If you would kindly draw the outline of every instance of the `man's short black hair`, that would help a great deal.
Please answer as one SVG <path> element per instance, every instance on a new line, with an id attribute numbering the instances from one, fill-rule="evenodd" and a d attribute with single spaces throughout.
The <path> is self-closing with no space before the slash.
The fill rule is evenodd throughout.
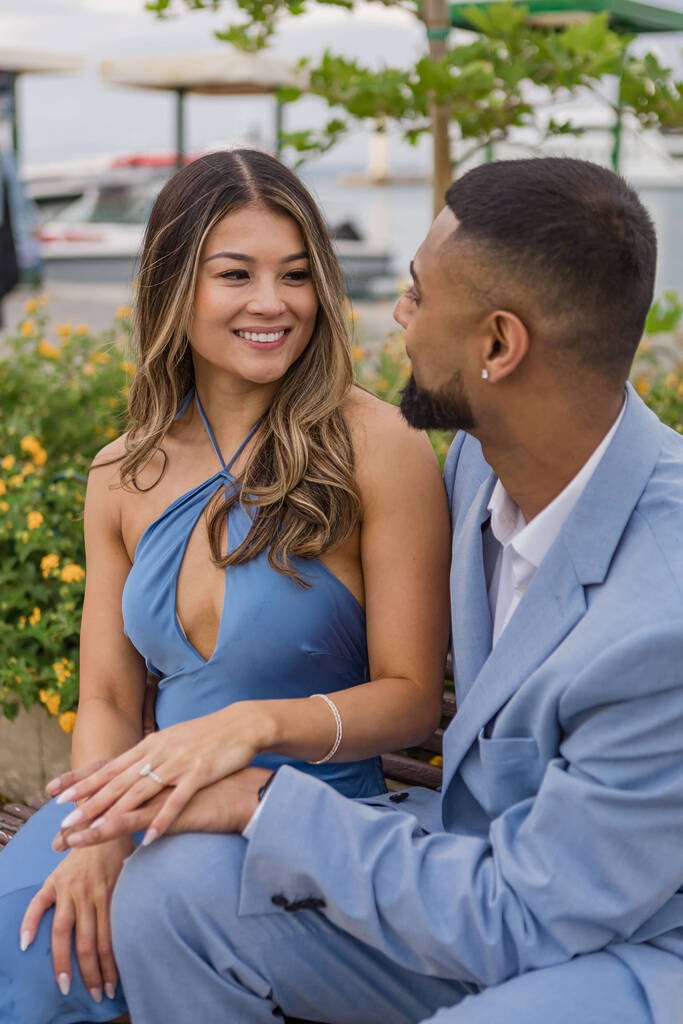
<path id="1" fill-rule="evenodd" d="M 562 358 L 588 365 L 611 378 L 626 379 L 652 301 L 656 266 L 657 241 L 652 219 L 633 189 L 618 174 L 591 162 L 563 157 L 498 161 L 475 168 L 456 180 L 446 192 L 446 203 L 460 223 L 453 237 L 457 243 L 473 243 L 487 270 L 487 293 L 494 302 L 510 292 L 510 281 L 516 294 L 526 293 L 547 323 L 553 323 L 546 341 Z M 506 285 L 497 289 L 497 281 Z"/>

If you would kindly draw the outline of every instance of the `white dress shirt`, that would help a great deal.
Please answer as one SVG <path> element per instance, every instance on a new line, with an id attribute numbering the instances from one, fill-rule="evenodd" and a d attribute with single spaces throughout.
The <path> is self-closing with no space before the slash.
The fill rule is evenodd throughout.
<path id="1" fill-rule="evenodd" d="M 490 526 L 493 535 L 500 545 L 488 590 L 489 604 L 493 626 L 492 645 L 496 644 L 524 595 L 535 572 L 550 549 L 590 480 L 617 430 L 625 411 L 627 398 L 625 398 L 619 416 L 604 438 L 577 474 L 552 502 L 528 523 L 517 505 L 506 492 L 500 480 L 495 485 L 488 507 L 491 514 Z"/>

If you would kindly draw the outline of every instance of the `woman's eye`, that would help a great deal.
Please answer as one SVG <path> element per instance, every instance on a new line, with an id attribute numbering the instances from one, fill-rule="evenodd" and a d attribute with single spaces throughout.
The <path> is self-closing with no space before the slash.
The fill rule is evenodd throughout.
<path id="1" fill-rule="evenodd" d="M 240 270 L 230 270 L 222 272 L 219 276 L 223 279 L 233 281 L 238 281 L 247 280 L 249 276 L 246 270 L 238 269 Z"/>
<path id="2" fill-rule="evenodd" d="M 403 294 L 406 299 L 411 302 L 417 305 L 419 304 L 419 296 L 413 284 L 405 290 Z"/>
<path id="3" fill-rule="evenodd" d="M 285 279 L 297 283 L 303 282 L 309 280 L 311 276 L 310 271 L 305 269 L 289 271 L 285 276 Z"/>

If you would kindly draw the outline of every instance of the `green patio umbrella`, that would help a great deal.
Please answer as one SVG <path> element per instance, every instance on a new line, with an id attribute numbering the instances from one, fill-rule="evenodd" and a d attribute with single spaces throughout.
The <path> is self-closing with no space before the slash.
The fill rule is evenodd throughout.
<path id="1" fill-rule="evenodd" d="M 588 19 L 600 13 L 608 13 L 610 28 L 619 33 L 637 35 L 646 33 L 683 32 L 683 6 L 676 7 L 630 0 L 525 0 L 519 4 L 529 10 L 528 23 L 535 27 L 544 27 L 550 30 L 558 30 Z M 497 2 L 497 0 L 475 0 L 471 2 L 448 3 L 451 27 L 472 30 L 472 25 L 463 14 L 468 8 L 485 8 L 489 2 Z M 621 113 L 618 109 L 613 130 L 614 140 L 612 163 L 615 170 L 619 171 L 622 123 Z"/>

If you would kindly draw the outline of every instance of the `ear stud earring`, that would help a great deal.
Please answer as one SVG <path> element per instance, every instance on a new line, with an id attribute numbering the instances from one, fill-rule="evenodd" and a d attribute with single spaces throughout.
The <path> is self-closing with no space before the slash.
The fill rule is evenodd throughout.
<path id="1" fill-rule="evenodd" d="M 481 379 L 484 381 L 488 381 L 490 376 L 488 369 L 484 368 L 481 371 Z"/>

